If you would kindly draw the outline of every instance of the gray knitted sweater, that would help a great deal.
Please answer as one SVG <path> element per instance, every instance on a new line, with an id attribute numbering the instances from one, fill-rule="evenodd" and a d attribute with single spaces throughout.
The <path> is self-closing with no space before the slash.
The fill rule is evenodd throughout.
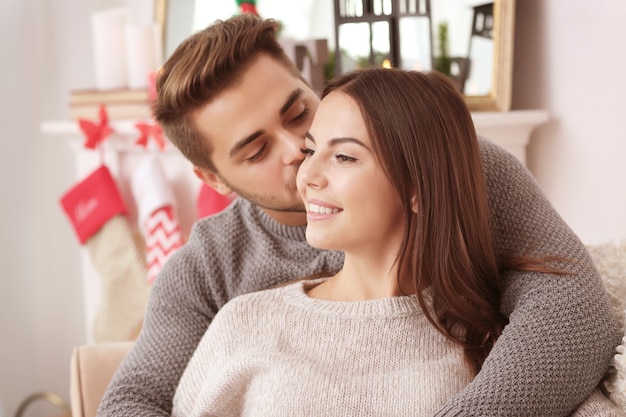
<path id="1" fill-rule="evenodd" d="M 509 273 L 504 277 L 505 287 L 502 309 L 510 321 L 475 379 L 445 404 L 436 416 L 565 416 L 588 396 L 603 376 L 621 336 L 599 276 L 582 244 L 549 203 L 528 171 L 511 155 L 489 142 L 481 139 L 481 154 L 486 175 L 498 250 L 503 253 L 564 256 L 575 261 L 575 275 L 558 277 L 536 273 Z M 343 257 L 337 252 L 325 252 L 309 247 L 305 239 L 305 227 L 288 227 L 277 223 L 257 207 L 242 199 L 238 199 L 221 214 L 197 221 L 188 241 L 165 265 L 152 288 L 144 326 L 135 345 L 114 377 L 100 406 L 98 416 L 167 416 L 171 413 L 174 393 L 186 365 L 215 314 L 227 301 L 239 295 L 319 272 L 340 269 Z"/>

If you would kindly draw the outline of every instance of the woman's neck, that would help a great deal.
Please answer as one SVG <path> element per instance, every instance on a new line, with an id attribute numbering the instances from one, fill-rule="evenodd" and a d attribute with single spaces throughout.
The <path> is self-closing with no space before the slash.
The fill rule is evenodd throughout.
<path id="1" fill-rule="evenodd" d="M 389 259 L 382 257 L 357 257 L 346 253 L 343 267 L 338 273 L 319 285 L 309 290 L 308 295 L 314 298 L 336 301 L 359 301 L 393 297 L 402 295 L 415 294 L 415 289 L 409 279 L 399 282 L 397 274 L 397 266 L 394 256 Z"/>

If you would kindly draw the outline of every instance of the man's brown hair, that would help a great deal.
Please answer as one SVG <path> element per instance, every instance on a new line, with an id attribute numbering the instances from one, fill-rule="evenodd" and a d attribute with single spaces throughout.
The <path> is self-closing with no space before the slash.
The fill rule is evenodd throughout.
<path id="1" fill-rule="evenodd" d="M 211 170 L 217 172 L 211 158 L 212 149 L 209 138 L 203 138 L 191 119 L 194 111 L 209 102 L 219 94 L 236 83 L 255 58 L 262 54 L 268 55 L 283 65 L 298 77 L 299 73 L 276 39 L 278 23 L 271 19 L 264 20 L 250 14 L 242 14 L 223 21 L 219 20 L 205 29 L 190 36 L 179 45 L 159 72 L 156 84 L 158 97 L 153 106 L 154 116 L 170 140 L 194 166 Z"/>

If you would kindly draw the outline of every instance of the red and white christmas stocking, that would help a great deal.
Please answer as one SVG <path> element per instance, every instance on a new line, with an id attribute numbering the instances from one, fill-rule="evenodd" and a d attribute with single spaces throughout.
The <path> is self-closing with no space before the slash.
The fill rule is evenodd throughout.
<path id="1" fill-rule="evenodd" d="M 227 196 L 222 195 L 218 193 L 212 188 L 206 184 L 202 183 L 197 199 L 196 204 L 198 218 L 204 218 L 219 213 L 229 205 L 236 197 L 234 193 Z"/>
<path id="2" fill-rule="evenodd" d="M 182 234 L 176 214 L 176 201 L 171 184 L 168 180 L 157 156 L 151 155 L 145 159 L 134 173 L 132 181 L 132 191 L 138 210 L 138 221 L 146 243 L 147 283 L 153 283 L 162 267 L 172 254 L 184 243 Z"/>
<path id="3" fill-rule="evenodd" d="M 150 287 L 145 280 L 145 263 L 142 246 L 128 220 L 126 206 L 114 180 L 106 166 L 102 166 L 62 196 L 61 204 L 72 224 L 80 242 L 86 247 L 100 279 L 101 298 L 90 328 L 94 342 L 130 341 L 136 338 L 143 322 Z"/>

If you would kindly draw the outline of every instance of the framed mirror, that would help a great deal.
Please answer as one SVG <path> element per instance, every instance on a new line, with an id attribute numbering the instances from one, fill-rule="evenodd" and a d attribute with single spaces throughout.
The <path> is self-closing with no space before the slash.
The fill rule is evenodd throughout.
<path id="1" fill-rule="evenodd" d="M 257 8 L 261 16 L 275 18 L 283 23 L 285 35 L 299 40 L 321 38 L 328 39 L 329 50 L 350 50 L 355 50 L 356 62 L 369 62 L 374 65 L 392 65 L 413 69 L 443 69 L 458 84 L 470 111 L 509 111 L 511 102 L 515 0 L 303 0 L 288 8 L 283 0 L 257 0 Z M 157 15 L 161 10 L 164 35 L 165 57 L 169 56 L 176 46 L 191 33 L 204 27 L 216 20 L 228 18 L 237 12 L 236 1 L 210 2 L 203 0 L 157 0 Z M 341 7 L 346 18 L 345 22 L 337 22 L 336 6 Z M 446 52 L 448 63 L 442 60 L 442 50 Z M 355 29 L 336 29 L 351 24 Z M 441 38 L 447 39 L 447 45 L 442 45 Z"/>
<path id="2" fill-rule="evenodd" d="M 471 85 L 467 86 L 470 90 L 464 92 L 465 100 L 471 111 L 510 111 L 511 101 L 513 61 L 514 23 L 515 0 L 493 0 L 493 6 L 492 37 L 491 41 L 477 33 L 480 29 L 481 21 L 473 21 L 473 26 L 469 50 L 469 59 L 488 57 L 491 51 L 492 56 L 490 61 L 486 60 L 481 61 L 483 71 L 478 73 L 484 77 L 488 77 L 489 82 L 481 84 L 490 86 L 490 90 L 480 91 L 478 95 L 471 92 Z M 485 30 L 489 30 L 488 17 L 481 23 Z M 481 14 L 474 14 L 475 19 Z M 481 77 L 477 74 L 476 78 Z"/>
<path id="3" fill-rule="evenodd" d="M 514 0 L 334 0 L 335 29 L 335 74 L 366 66 L 388 66 L 417 70 L 436 70 L 444 73 L 454 81 L 471 111 L 505 111 L 510 110 L 514 13 Z"/>

